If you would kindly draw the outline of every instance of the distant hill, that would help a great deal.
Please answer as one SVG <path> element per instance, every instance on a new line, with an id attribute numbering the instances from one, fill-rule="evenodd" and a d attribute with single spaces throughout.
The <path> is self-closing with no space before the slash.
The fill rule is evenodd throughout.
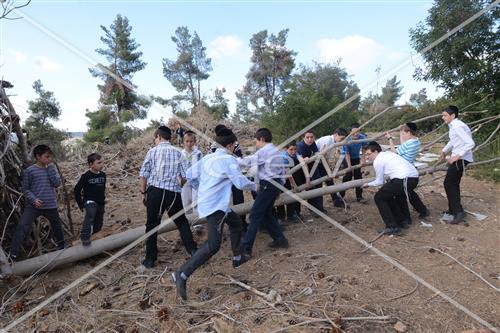
<path id="1" fill-rule="evenodd" d="M 70 136 L 73 138 L 83 138 L 83 137 L 85 133 L 86 132 L 69 132 Z"/>

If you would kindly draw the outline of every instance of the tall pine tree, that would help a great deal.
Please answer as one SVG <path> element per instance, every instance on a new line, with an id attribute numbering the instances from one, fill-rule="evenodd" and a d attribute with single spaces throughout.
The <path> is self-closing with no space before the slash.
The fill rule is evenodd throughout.
<path id="1" fill-rule="evenodd" d="M 147 115 L 147 111 L 152 102 L 145 97 L 140 96 L 133 90 L 135 87 L 132 82 L 133 75 L 145 68 L 146 63 L 141 60 L 142 52 L 138 51 L 139 45 L 131 36 L 132 27 L 127 18 L 118 15 L 110 28 L 101 25 L 104 35 L 100 39 L 106 47 L 96 49 L 97 53 L 105 57 L 108 63 L 105 68 L 89 69 L 92 75 L 101 79 L 104 83 L 97 85 L 100 92 L 99 109 L 93 112 L 87 112 L 89 131 L 85 138 L 90 141 L 101 140 L 108 135 L 113 141 L 126 139 L 127 123 L 136 119 L 144 119 Z"/>

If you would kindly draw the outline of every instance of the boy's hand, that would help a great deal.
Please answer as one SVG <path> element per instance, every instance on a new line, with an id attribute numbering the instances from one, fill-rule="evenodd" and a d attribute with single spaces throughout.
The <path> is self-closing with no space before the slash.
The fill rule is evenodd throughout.
<path id="1" fill-rule="evenodd" d="M 452 164 L 460 159 L 460 156 L 456 155 L 454 155 L 450 157 L 448 161 L 448 164 Z"/>
<path id="2" fill-rule="evenodd" d="M 36 208 L 41 208 L 43 204 L 43 203 L 44 202 L 39 199 L 35 199 L 34 204 Z"/>
<path id="3" fill-rule="evenodd" d="M 446 159 L 446 155 L 445 152 L 441 151 L 439 159 L 439 161 L 444 161 Z"/>

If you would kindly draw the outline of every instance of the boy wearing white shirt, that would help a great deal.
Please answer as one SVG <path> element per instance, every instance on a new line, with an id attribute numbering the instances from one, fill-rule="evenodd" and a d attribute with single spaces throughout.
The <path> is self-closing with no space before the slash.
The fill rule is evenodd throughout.
<path id="1" fill-rule="evenodd" d="M 186 131 L 183 138 L 184 142 L 184 148 L 182 151 L 183 161 L 185 170 L 189 169 L 193 165 L 199 162 L 203 156 L 201 152 L 196 148 L 196 136 L 194 132 L 190 131 Z M 197 192 L 189 182 L 186 182 L 182 188 L 181 197 L 183 206 L 187 215 L 193 212 L 193 208 L 196 204 Z"/>
<path id="2" fill-rule="evenodd" d="M 208 226 L 208 239 L 177 272 L 172 273 L 172 278 L 175 282 L 178 294 L 183 300 L 187 300 L 186 283 L 188 278 L 195 270 L 206 262 L 219 251 L 222 240 L 223 228 L 224 223 L 229 224 L 231 245 L 233 253 L 233 266 L 236 261 L 239 267 L 245 261 L 240 254 L 240 244 L 242 225 L 241 218 L 230 209 L 231 187 L 233 185 L 242 190 L 256 191 L 256 185 L 250 181 L 242 174 L 236 158 L 232 154 L 236 141 L 236 135 L 228 128 L 218 131 L 215 141 L 224 148 L 217 148 L 215 152 L 206 156 L 198 163 L 189 168 L 186 175 L 188 181 L 199 191 L 197 208 L 200 218 L 206 217 Z"/>
<path id="3" fill-rule="evenodd" d="M 446 176 L 444 182 L 444 187 L 447 195 L 448 203 L 448 211 L 445 212 L 443 217 L 447 224 L 457 224 L 463 221 L 465 217 L 465 213 L 461 204 L 460 191 L 460 183 L 464 170 L 468 163 L 473 162 L 473 155 L 472 150 L 475 145 L 470 128 L 458 118 L 458 108 L 453 105 L 449 105 L 442 113 L 442 119 L 449 127 L 449 136 L 450 140 L 442 151 L 440 157 L 443 161 L 447 152 L 451 151 L 451 155 L 448 161 L 448 167 Z"/>
<path id="4" fill-rule="evenodd" d="M 410 215 L 407 202 L 407 198 L 408 192 L 413 190 L 418 184 L 418 172 L 414 166 L 396 153 L 389 151 L 382 152 L 380 145 L 376 142 L 372 141 L 366 147 L 366 155 L 369 160 L 373 161 L 373 165 L 376 175 L 376 180 L 363 185 L 366 187 L 383 185 L 375 195 L 374 199 L 386 227 L 382 232 L 390 235 L 397 235 L 401 233 L 401 228 L 407 228 L 410 220 Z M 388 182 L 384 184 L 384 179 L 385 175 L 389 178 Z"/>

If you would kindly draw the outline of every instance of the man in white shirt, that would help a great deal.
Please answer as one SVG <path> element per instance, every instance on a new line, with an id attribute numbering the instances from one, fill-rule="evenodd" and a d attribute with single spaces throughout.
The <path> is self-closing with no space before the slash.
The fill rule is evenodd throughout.
<path id="1" fill-rule="evenodd" d="M 448 203 L 448 211 L 444 212 L 443 219 L 450 224 L 457 224 L 463 221 L 465 217 L 465 213 L 461 204 L 460 191 L 460 183 L 464 170 L 468 163 L 473 162 L 473 155 L 472 150 L 475 145 L 470 128 L 465 123 L 458 119 L 458 108 L 453 105 L 449 105 L 442 113 L 442 119 L 449 127 L 449 136 L 450 140 L 441 152 L 441 159 L 444 160 L 447 152 L 451 151 L 451 155 L 448 160 L 448 167 L 446 176 L 444 182 L 444 187 L 447 195 Z"/>
<path id="2" fill-rule="evenodd" d="M 418 184 L 418 172 L 414 166 L 396 153 L 389 151 L 382 152 L 380 145 L 377 142 L 373 141 L 366 146 L 366 155 L 369 160 L 373 161 L 373 165 L 376 175 L 376 180 L 363 185 L 366 187 L 383 185 L 375 195 L 374 199 L 386 227 L 383 232 L 390 235 L 397 235 L 401 233 L 401 228 L 407 228 L 411 220 L 407 202 L 408 192 L 413 190 Z M 385 175 L 389 178 L 388 182 L 384 184 L 384 179 Z"/>
<path id="3" fill-rule="evenodd" d="M 241 190 L 255 191 L 257 186 L 242 174 L 236 158 L 232 154 L 237 139 L 233 132 L 226 128 L 217 132 L 215 141 L 224 148 L 217 148 L 215 152 L 202 158 L 200 162 L 195 164 L 186 173 L 187 180 L 198 190 L 198 202 L 197 209 L 200 218 L 206 217 L 208 225 L 208 239 L 177 272 L 172 273 L 172 278 L 175 282 L 178 294 L 183 300 L 187 300 L 186 283 L 188 278 L 194 271 L 205 263 L 215 254 L 219 251 L 222 240 L 223 228 L 224 223 L 229 224 L 231 245 L 233 253 L 233 265 L 237 267 L 249 259 L 241 257 L 240 250 L 240 245 L 242 226 L 242 222 L 239 216 L 230 209 L 231 191 L 232 184 Z"/>

